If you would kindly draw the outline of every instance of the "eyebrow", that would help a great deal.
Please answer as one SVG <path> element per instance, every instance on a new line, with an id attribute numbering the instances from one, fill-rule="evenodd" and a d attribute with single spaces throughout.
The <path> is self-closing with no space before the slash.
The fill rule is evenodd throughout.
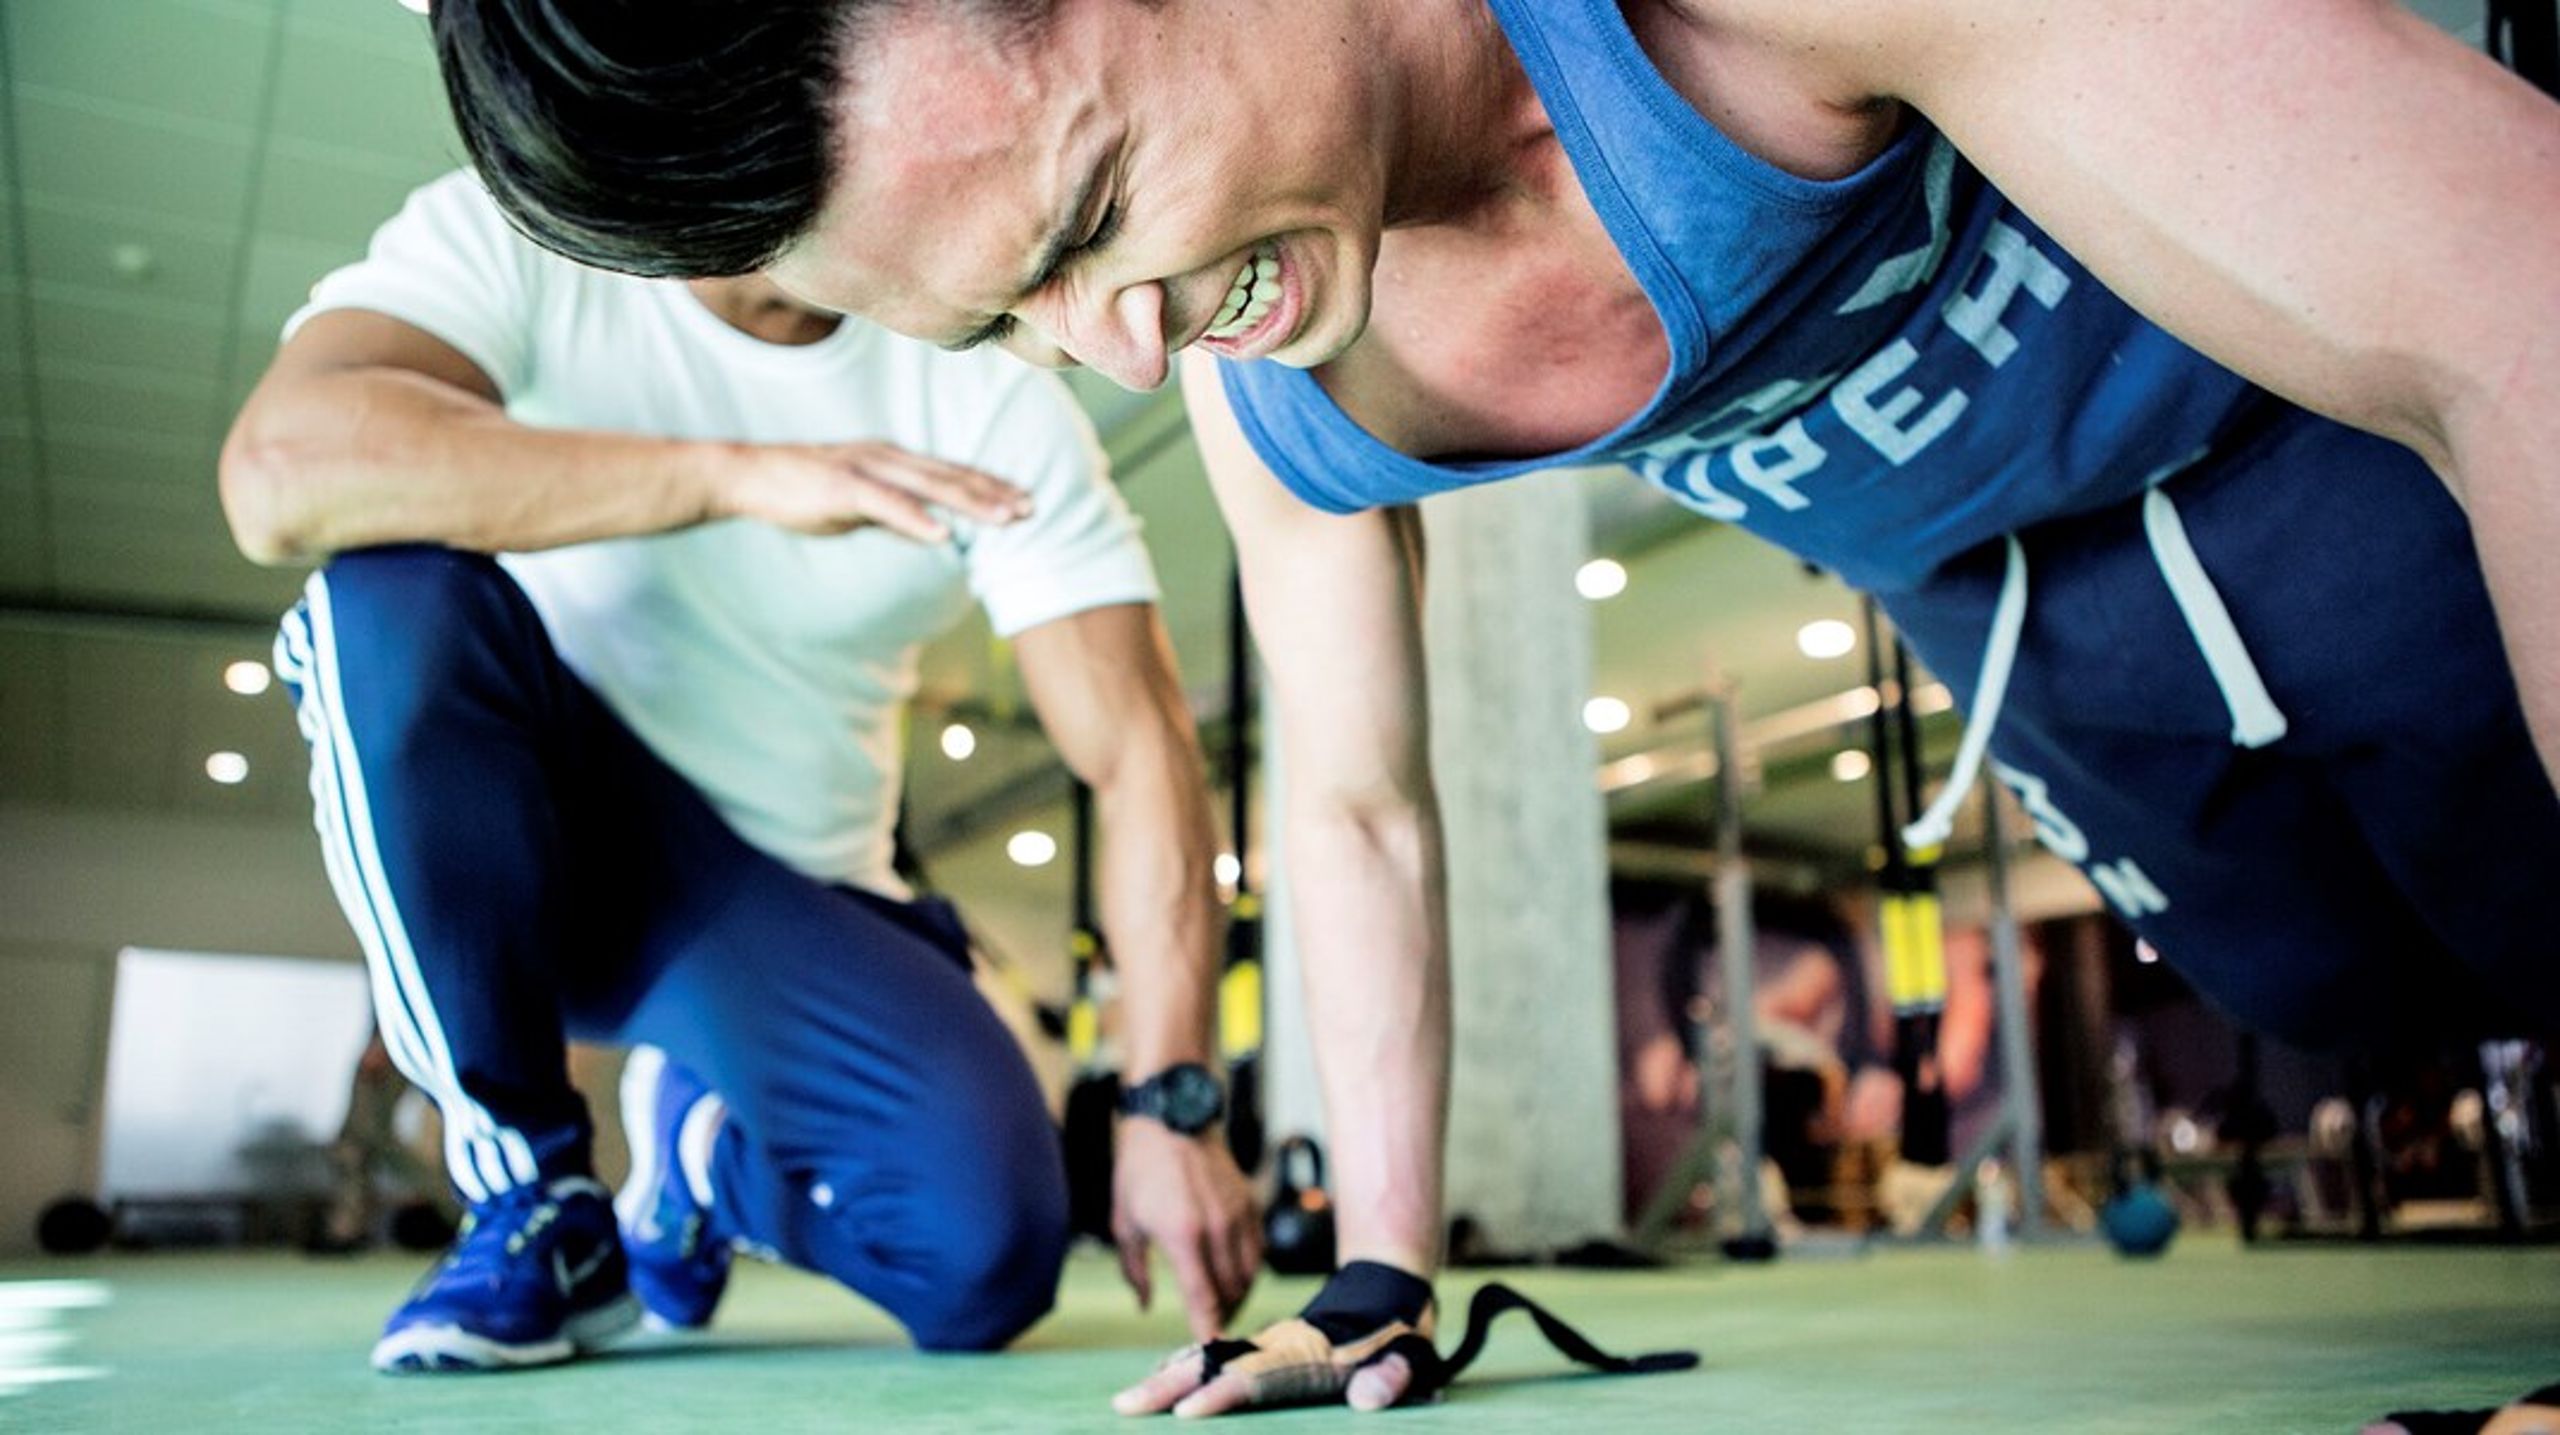
<path id="1" fill-rule="evenodd" d="M 1103 166 L 1091 169 L 1059 222 L 1055 224 L 1042 243 L 1028 277 L 1016 287 L 1017 297 L 1038 293 L 1055 280 L 1084 225 L 1103 180 Z M 1003 336 L 1012 325 L 1011 316 L 998 313 L 959 340 L 941 345 L 946 351 L 961 352 L 980 347 Z"/>

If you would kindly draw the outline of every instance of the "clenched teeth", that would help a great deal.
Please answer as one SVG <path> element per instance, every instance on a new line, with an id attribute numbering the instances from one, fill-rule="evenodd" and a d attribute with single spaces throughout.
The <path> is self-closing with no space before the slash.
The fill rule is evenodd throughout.
<path id="1" fill-rule="evenodd" d="M 1236 274 L 1216 316 L 1204 334 L 1211 339 L 1232 339 L 1250 332 L 1270 314 L 1282 294 L 1276 245 L 1259 246 Z"/>

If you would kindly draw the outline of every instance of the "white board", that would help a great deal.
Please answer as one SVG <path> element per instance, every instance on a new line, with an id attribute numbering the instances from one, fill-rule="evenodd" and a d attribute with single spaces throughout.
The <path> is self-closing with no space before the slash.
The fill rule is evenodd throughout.
<path id="1" fill-rule="evenodd" d="M 370 1031 L 371 1015 L 364 970 L 348 963 L 128 949 L 119 955 L 104 1100 L 101 1193 L 105 1198 L 247 1193 L 269 1183 L 260 1174 L 273 1168 L 243 1158 L 244 1150 L 301 1141 L 324 1145 L 334 1137 L 346 1111 L 352 1073 Z"/>

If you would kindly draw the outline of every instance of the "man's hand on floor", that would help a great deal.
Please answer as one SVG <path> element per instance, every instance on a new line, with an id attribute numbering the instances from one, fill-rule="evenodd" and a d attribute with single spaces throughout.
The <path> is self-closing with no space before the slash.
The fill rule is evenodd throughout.
<path id="1" fill-rule="evenodd" d="M 1367 1366 L 1359 1363 L 1374 1353 L 1368 1341 L 1347 1349 L 1335 1346 L 1301 1320 L 1292 1319 L 1264 1329 L 1252 1338 L 1256 1350 L 1225 1363 L 1212 1375 L 1206 1346 L 1193 1345 L 1175 1353 L 1152 1375 L 1115 1397 L 1114 1410 L 1126 1416 L 1170 1412 L 1183 1417 L 1205 1417 L 1264 1406 L 1295 1406 L 1340 1400 L 1361 1411 L 1382 1410 L 1401 1401 L 1412 1380 L 1412 1369 L 1402 1355 L 1388 1355 Z"/>
<path id="2" fill-rule="evenodd" d="M 1412 1396 L 1428 1396 L 1436 1386 L 1416 1387 L 1416 1371 L 1406 1352 L 1421 1356 L 1436 1372 L 1444 1370 L 1429 1343 L 1434 1315 L 1430 1283 L 1410 1273 L 1371 1261 L 1356 1261 L 1335 1273 L 1298 1316 L 1265 1327 L 1249 1340 L 1212 1340 L 1177 1351 L 1146 1379 L 1118 1394 L 1113 1407 L 1124 1416 L 1171 1412 L 1184 1417 L 1211 1416 L 1247 1408 L 1344 1402 L 1359 1410 L 1380 1410 Z"/>
<path id="3" fill-rule="evenodd" d="M 1216 1128 L 1195 1137 L 1179 1134 L 1151 1120 L 1134 1118 L 1119 1123 L 1115 1164 L 1113 1232 L 1123 1274 L 1145 1309 L 1152 1298 L 1149 1246 L 1161 1247 L 1173 1273 L 1193 1336 L 1202 1342 L 1216 1337 L 1247 1295 L 1263 1253 L 1259 1214 L 1252 1192 Z"/>

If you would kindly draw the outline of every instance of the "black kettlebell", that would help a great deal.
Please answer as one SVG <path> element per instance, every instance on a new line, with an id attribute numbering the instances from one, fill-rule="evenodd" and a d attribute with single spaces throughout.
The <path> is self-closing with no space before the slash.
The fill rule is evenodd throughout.
<path id="1" fill-rule="evenodd" d="M 1294 1135 L 1280 1143 L 1273 1154 L 1276 1188 L 1264 1218 L 1266 1261 L 1275 1272 L 1292 1275 L 1325 1275 L 1333 1272 L 1336 1250 L 1334 1219 L 1325 1187 L 1322 1150 L 1310 1136 Z M 1308 1172 L 1307 1184 L 1300 1184 L 1295 1157 L 1304 1156 Z"/>

